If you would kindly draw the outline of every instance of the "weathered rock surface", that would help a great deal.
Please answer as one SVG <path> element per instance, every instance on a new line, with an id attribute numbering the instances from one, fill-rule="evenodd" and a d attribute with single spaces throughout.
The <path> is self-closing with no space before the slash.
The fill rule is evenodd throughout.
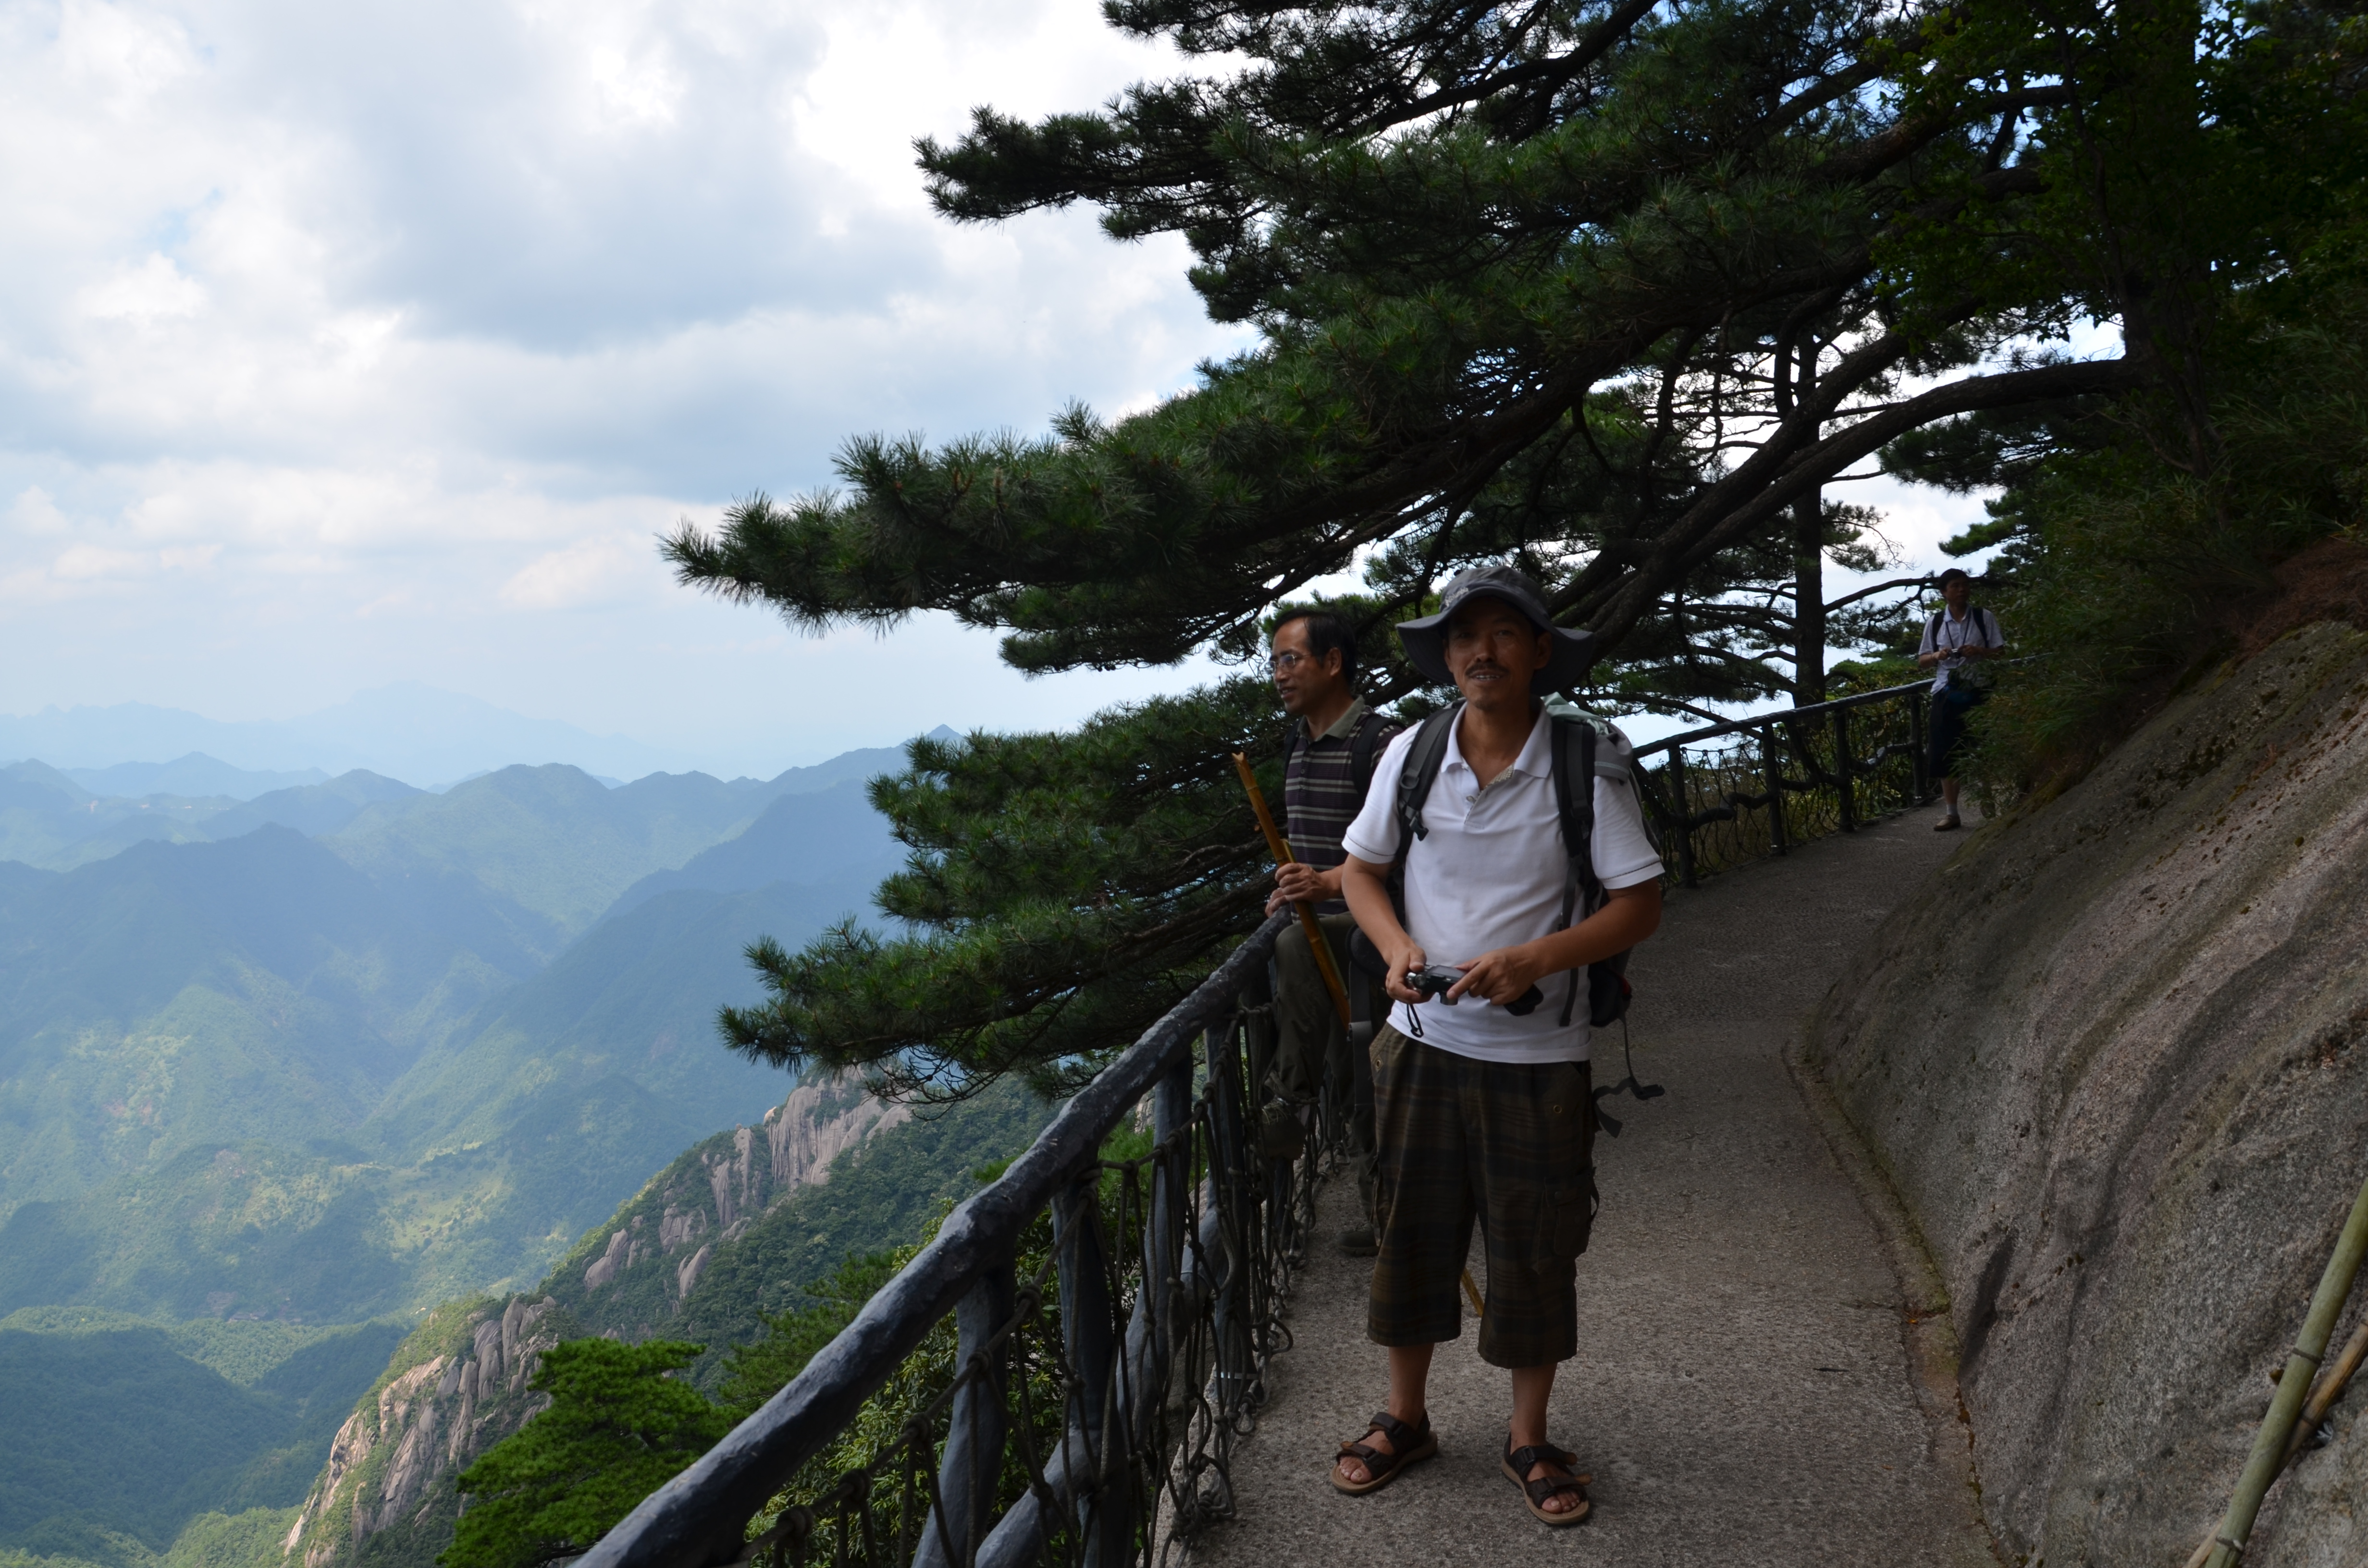
<path id="1" fill-rule="evenodd" d="M 910 1119 L 910 1110 L 872 1101 L 852 1076 L 822 1085 L 801 1085 L 757 1128 L 740 1127 L 705 1140 L 667 1166 L 607 1223 L 591 1231 L 534 1295 L 447 1305 L 400 1346 L 381 1383 L 347 1421 L 287 1542 L 290 1563 L 308 1568 L 428 1568 L 450 1543 L 461 1502 L 453 1482 L 485 1449 L 514 1432 L 549 1402 L 527 1388 L 540 1354 L 564 1339 L 598 1332 L 637 1339 L 666 1332 L 722 1242 L 728 1243 L 760 1215 L 803 1187 L 826 1181 L 838 1156 Z"/>
<path id="2" fill-rule="evenodd" d="M 2180 697 L 2061 798 L 1985 826 L 1866 951 L 1822 1007 L 1810 1051 L 1915 1217 L 1950 1289 L 1987 1518 L 2011 1557 L 2053 1567 L 2182 1563 L 2224 1506 L 2270 1393 L 2264 1372 L 2283 1358 L 2368 1160 L 2368 636 L 2320 623 Z M 2333 1446 L 2307 1456 L 2271 1495 L 2247 1562 L 2253 1568 L 2324 1568 L 2368 1561 L 2366 1388 L 2337 1408 Z"/>
<path id="3" fill-rule="evenodd" d="M 450 1541 L 461 1504 L 453 1481 L 479 1454 L 519 1428 L 549 1402 L 528 1388 L 541 1353 L 577 1331 L 552 1300 L 515 1296 L 442 1307 L 398 1349 L 384 1378 L 345 1423 L 285 1544 L 288 1561 L 306 1568 L 427 1568 Z"/>
<path id="4" fill-rule="evenodd" d="M 849 1074 L 825 1083 L 801 1085 L 756 1128 L 741 1126 L 706 1140 L 673 1162 L 555 1267 L 547 1289 L 587 1325 L 636 1339 L 667 1332 L 721 1245 L 743 1236 L 754 1221 L 805 1187 L 827 1182 L 838 1157 L 911 1119 L 909 1107 L 883 1104 L 865 1094 L 860 1076 Z"/>

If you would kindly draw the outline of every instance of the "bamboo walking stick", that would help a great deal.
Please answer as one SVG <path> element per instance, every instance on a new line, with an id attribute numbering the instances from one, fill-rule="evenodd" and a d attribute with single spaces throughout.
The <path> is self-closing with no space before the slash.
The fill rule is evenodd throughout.
<path id="1" fill-rule="evenodd" d="M 1319 926 L 1312 901 L 1292 901 L 1315 960 L 1333 999 L 1345 1031 L 1351 1024 L 1351 1007 L 1345 986 L 1335 966 L 1330 948 Z M 1295 863 L 1295 857 L 1280 833 L 1245 753 L 1231 754 L 1278 866 Z"/>

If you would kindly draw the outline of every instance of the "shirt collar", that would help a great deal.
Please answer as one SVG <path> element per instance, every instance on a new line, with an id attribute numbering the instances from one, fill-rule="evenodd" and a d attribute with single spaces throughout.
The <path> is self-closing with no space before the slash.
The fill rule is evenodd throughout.
<path id="1" fill-rule="evenodd" d="M 1341 717 L 1321 733 L 1311 737 L 1315 739 L 1345 739 L 1352 734 L 1359 721 L 1370 710 L 1361 697 L 1355 697 Z M 1308 729 L 1308 721 L 1303 718 L 1297 722 L 1304 734 Z"/>
<path id="2" fill-rule="evenodd" d="M 1542 706 L 1532 728 L 1521 750 L 1505 771 L 1543 778 L 1551 775 L 1551 735 L 1552 715 Z M 1451 726 L 1448 748 L 1441 767 L 1471 770 L 1460 750 L 1460 719 Z"/>

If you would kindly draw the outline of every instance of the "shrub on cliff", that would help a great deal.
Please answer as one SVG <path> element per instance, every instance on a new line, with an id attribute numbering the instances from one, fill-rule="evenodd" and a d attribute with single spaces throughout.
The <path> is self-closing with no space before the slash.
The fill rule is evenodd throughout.
<path id="1" fill-rule="evenodd" d="M 458 1489 L 475 1499 L 458 1520 L 453 1545 L 438 1559 L 447 1568 L 524 1568 L 584 1552 L 654 1490 L 691 1463 L 730 1428 L 727 1417 L 689 1384 L 669 1375 L 688 1367 L 704 1347 L 672 1340 L 627 1345 L 600 1337 L 564 1342 L 545 1352 L 529 1387 L 551 1397 L 550 1407 L 487 1452 L 458 1478 Z"/>

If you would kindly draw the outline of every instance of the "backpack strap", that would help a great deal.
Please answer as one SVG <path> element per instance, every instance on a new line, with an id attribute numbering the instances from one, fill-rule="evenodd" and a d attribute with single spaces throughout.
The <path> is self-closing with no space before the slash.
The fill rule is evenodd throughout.
<path id="1" fill-rule="evenodd" d="M 1557 930 L 1568 929 L 1577 918 L 1591 913 L 1601 902 L 1602 891 L 1592 868 L 1591 841 L 1594 822 L 1593 790 L 1596 775 L 1597 733 L 1590 722 L 1556 717 L 1552 725 L 1552 775 L 1566 856 L 1565 888 Z M 1566 1028 L 1572 1021 L 1583 971 L 1572 969 L 1559 1024 Z"/>
<path id="2" fill-rule="evenodd" d="M 1397 783 L 1394 805 L 1398 829 L 1398 839 L 1393 874 L 1401 879 L 1412 842 L 1427 836 L 1421 809 L 1443 765 L 1444 754 L 1463 705 L 1460 703 L 1423 720 L 1409 745 Z"/>
<path id="3" fill-rule="evenodd" d="M 1379 734 L 1387 722 L 1376 712 L 1369 710 L 1360 720 L 1350 739 L 1352 783 L 1360 806 L 1369 792 L 1379 746 Z"/>

